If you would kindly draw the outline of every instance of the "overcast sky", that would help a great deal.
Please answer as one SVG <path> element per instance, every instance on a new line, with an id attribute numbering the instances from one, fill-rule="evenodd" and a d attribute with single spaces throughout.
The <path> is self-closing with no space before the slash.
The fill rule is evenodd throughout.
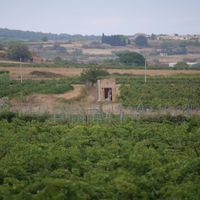
<path id="1" fill-rule="evenodd" d="M 163 33 L 172 34 L 176 33 L 183 34 L 200 34 L 200 0 L 0 0 L 0 27 L 4 28 L 25 30 L 36 31 L 58 33 L 81 34 L 88 35 L 92 34 L 99 35 L 103 33 L 108 34 L 119 34 L 132 35 L 136 33 Z"/>

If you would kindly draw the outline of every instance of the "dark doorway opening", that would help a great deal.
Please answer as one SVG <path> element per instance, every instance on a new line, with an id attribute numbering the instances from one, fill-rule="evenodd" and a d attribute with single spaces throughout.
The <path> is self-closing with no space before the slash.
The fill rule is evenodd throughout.
<path id="1" fill-rule="evenodd" d="M 104 88 L 104 98 L 107 100 L 112 101 L 112 88 Z"/>

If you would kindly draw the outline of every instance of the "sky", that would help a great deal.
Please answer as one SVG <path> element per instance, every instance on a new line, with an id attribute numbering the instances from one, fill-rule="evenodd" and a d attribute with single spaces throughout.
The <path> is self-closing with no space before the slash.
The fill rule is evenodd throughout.
<path id="1" fill-rule="evenodd" d="M 35 31 L 43 32 L 77 34 L 89 35 L 114 34 L 132 35 L 136 33 L 159 34 L 200 34 L 200 0 L 0 0 L 0 28 Z"/>

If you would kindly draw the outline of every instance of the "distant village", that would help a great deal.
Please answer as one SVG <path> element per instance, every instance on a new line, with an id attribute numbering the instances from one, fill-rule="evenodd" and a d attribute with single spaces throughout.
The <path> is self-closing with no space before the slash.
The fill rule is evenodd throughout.
<path id="1" fill-rule="evenodd" d="M 134 36 L 130 36 L 130 38 L 135 38 L 139 35 L 143 34 L 144 35 L 149 39 L 160 40 L 176 40 L 187 41 L 191 40 L 196 41 L 200 41 L 200 34 L 188 34 L 184 35 L 176 34 L 168 35 L 170 34 L 154 34 L 148 35 L 150 34 L 136 33 L 138 34 L 134 34 Z"/>
<path id="2" fill-rule="evenodd" d="M 175 34 L 173 35 L 168 35 L 162 34 L 164 35 L 160 34 L 162 35 L 156 35 L 156 39 L 159 40 L 191 40 L 200 41 L 200 35 L 195 35 L 197 34 L 191 35 L 190 34 L 184 35 Z"/>
<path id="3" fill-rule="evenodd" d="M 179 62 L 185 63 L 187 67 L 194 68 L 200 67 L 200 34 L 171 34 L 173 35 L 165 34 L 153 34 L 138 33 L 130 35 L 121 35 L 117 34 L 113 35 L 108 35 L 104 33 L 100 36 L 91 35 L 86 36 L 80 35 L 59 34 L 30 32 L 17 30 L 1 29 L 0 27 L 0 60 L 9 60 L 8 51 L 10 49 L 9 45 L 13 41 L 22 41 L 28 48 L 31 51 L 32 57 L 29 62 L 38 63 L 68 63 L 68 65 L 85 64 L 92 64 L 102 66 L 115 66 L 120 65 L 118 53 L 127 51 L 139 53 L 145 57 L 148 66 L 173 67 Z"/>

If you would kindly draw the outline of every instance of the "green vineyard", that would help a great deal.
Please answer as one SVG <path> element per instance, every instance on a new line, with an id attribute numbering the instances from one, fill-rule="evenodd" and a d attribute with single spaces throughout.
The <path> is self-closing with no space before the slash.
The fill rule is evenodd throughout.
<path id="1" fill-rule="evenodd" d="M 52 93 L 57 94 L 66 92 L 73 89 L 71 85 L 71 82 L 73 82 L 69 79 L 49 80 L 24 80 L 22 83 L 18 80 L 10 80 L 5 78 L 1 78 L 0 76 L 0 98 L 3 97 L 12 97 L 10 98 L 16 97 L 30 95 L 34 93 L 38 93 L 47 94 Z"/>
<path id="2" fill-rule="evenodd" d="M 69 200 L 87 199 L 96 200 L 104 199 L 109 200 L 133 200 L 146 199 L 153 200 L 157 199 L 162 200 L 180 200 L 185 199 L 198 200 L 200 196 L 200 121 L 199 117 L 188 118 L 179 116 L 175 117 L 150 118 L 133 120 L 127 119 L 122 124 L 115 120 L 105 123 L 94 123 L 82 124 L 65 122 L 57 123 L 45 119 L 15 117 L 11 116 L 5 120 L 5 116 L 0 119 L 0 200 L 22 199 L 26 200 L 35 199 L 42 200 L 46 199 Z"/>
<path id="3" fill-rule="evenodd" d="M 155 77 L 148 77 L 147 83 L 144 83 L 144 80 L 140 77 L 129 78 L 129 81 L 121 79 L 125 84 L 121 86 L 121 101 L 124 106 L 129 106 L 135 108 L 142 106 L 146 108 L 151 108 L 155 109 L 164 108 L 182 108 L 180 109 L 189 108 L 200 108 L 200 76 L 177 76 Z"/>

